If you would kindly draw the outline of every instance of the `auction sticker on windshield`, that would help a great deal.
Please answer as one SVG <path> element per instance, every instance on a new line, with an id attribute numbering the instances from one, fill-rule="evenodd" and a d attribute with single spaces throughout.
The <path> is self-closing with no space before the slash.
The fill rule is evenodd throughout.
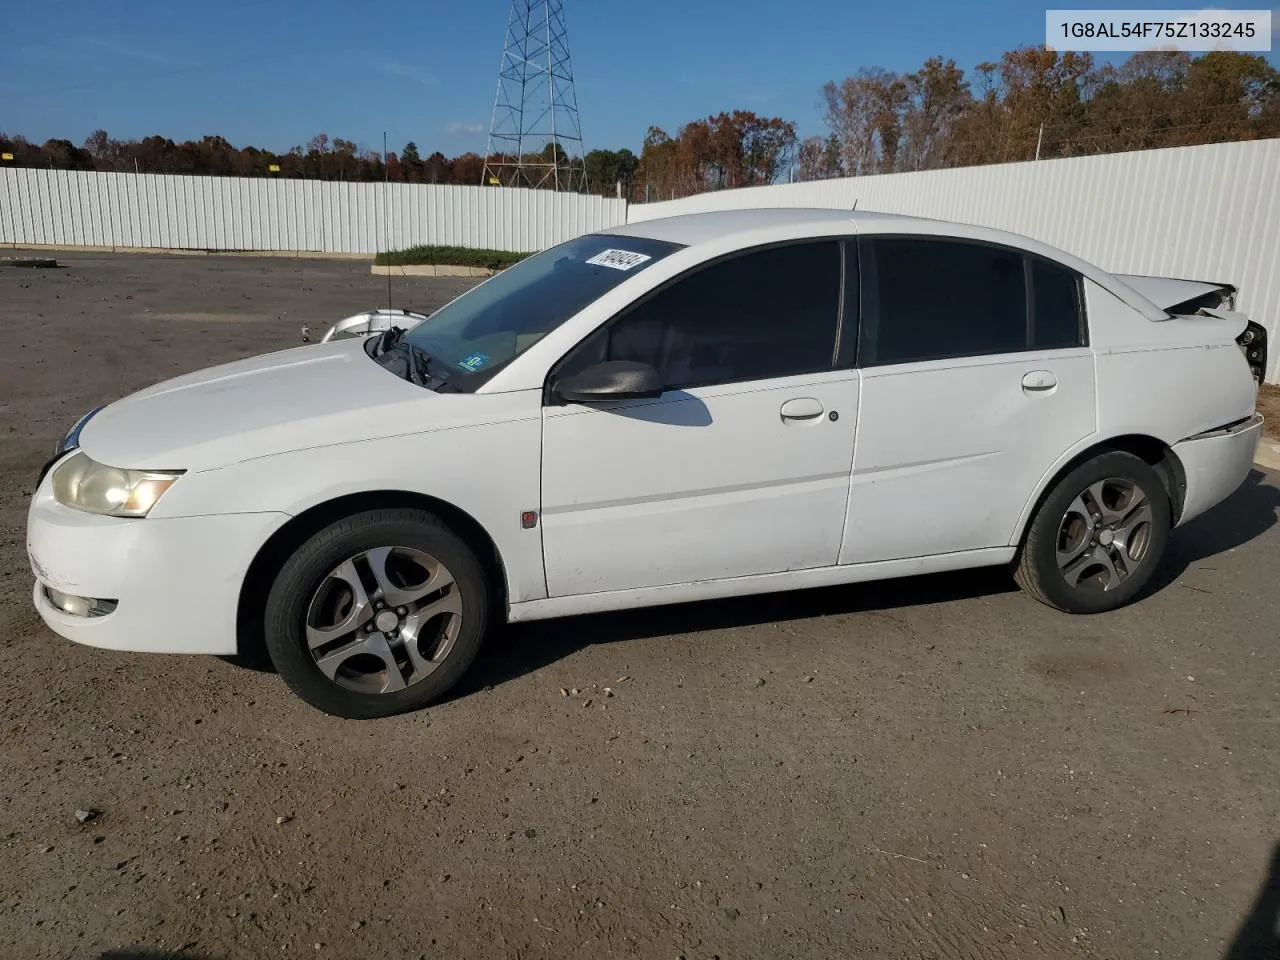
<path id="1" fill-rule="evenodd" d="M 458 363 L 459 367 L 469 372 L 473 373 L 480 369 L 488 363 L 489 359 L 488 355 L 477 352 L 468 356 Z"/>
<path id="2" fill-rule="evenodd" d="M 584 261 L 588 264 L 604 266 L 624 271 L 629 270 L 651 259 L 649 255 L 618 249 L 607 249 Z"/>

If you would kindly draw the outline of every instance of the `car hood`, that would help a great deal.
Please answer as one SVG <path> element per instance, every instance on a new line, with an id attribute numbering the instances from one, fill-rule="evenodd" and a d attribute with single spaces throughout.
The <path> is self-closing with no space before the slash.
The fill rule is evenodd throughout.
<path id="1" fill-rule="evenodd" d="M 107 405 L 83 426 L 80 447 L 96 461 L 123 468 L 200 470 L 291 450 L 427 430 L 422 410 L 441 404 L 442 396 L 400 378 L 368 358 L 361 339 L 349 339 L 285 350 L 209 368 L 154 385 Z"/>

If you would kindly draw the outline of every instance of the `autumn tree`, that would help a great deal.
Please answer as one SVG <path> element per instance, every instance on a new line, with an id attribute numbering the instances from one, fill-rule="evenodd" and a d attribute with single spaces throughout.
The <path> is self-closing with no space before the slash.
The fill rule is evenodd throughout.
<path id="1" fill-rule="evenodd" d="M 1211 52 L 1195 58 L 1184 52 L 1138 52 L 1121 64 L 1097 66 L 1088 54 L 1023 47 L 1004 53 L 998 60 L 978 63 L 970 79 L 952 62 L 932 57 L 915 73 L 899 75 L 877 68 L 864 68 L 839 83 L 833 81 L 821 88 L 823 118 L 838 144 L 843 174 L 852 175 L 1014 161 L 1280 136 L 1280 75 L 1262 56 L 1233 52 Z M 802 177 L 827 175 L 817 139 L 809 140 L 800 154 Z"/>
<path id="2" fill-rule="evenodd" d="M 584 158 L 584 165 L 588 189 L 593 193 L 612 197 L 620 183 L 623 197 L 631 197 L 639 160 L 631 150 L 624 148 L 618 151 L 599 149 L 589 151 Z"/>
<path id="3" fill-rule="evenodd" d="M 480 185 L 484 167 L 484 158 L 472 151 L 461 155 L 453 160 L 452 167 L 454 175 L 454 182 L 465 185 Z"/>
<path id="4" fill-rule="evenodd" d="M 791 164 L 795 156 L 798 144 L 796 124 L 777 117 L 765 118 L 748 111 L 734 111 L 730 116 L 729 123 L 741 145 L 742 178 L 744 186 L 773 184 Z"/>
<path id="5" fill-rule="evenodd" d="M 1093 61 L 1090 54 L 1070 51 L 1061 53 L 1040 47 L 1025 47 L 1003 54 L 1000 67 L 1000 83 L 1003 91 L 1002 102 L 1004 117 L 1004 147 L 1010 160 L 1034 159 L 1042 127 L 1050 127 L 1055 135 L 1054 145 L 1056 156 L 1090 152 L 1083 121 L 1085 117 L 1085 91 L 1092 83 Z"/>
<path id="6" fill-rule="evenodd" d="M 423 181 L 424 166 L 419 154 L 418 148 L 415 142 L 409 141 L 405 145 L 400 154 L 400 164 L 403 170 L 407 182 L 419 182 Z"/>
<path id="7" fill-rule="evenodd" d="M 954 60 L 932 57 L 927 60 L 921 69 L 904 77 L 903 114 L 900 125 L 902 144 L 896 155 L 898 169 L 907 170 L 933 169 L 952 165 L 955 161 L 953 138 L 957 125 L 973 106 L 974 102 L 970 87 Z"/>
<path id="8" fill-rule="evenodd" d="M 797 154 L 798 179 L 804 181 L 828 179 L 841 176 L 842 172 L 840 161 L 840 146 L 838 138 L 833 132 L 826 137 L 816 136 L 807 137 L 800 145 Z"/>
<path id="9" fill-rule="evenodd" d="M 675 196 L 675 141 L 661 128 L 650 125 L 646 134 L 638 167 L 637 199 L 642 201 L 668 199 Z"/>
<path id="10" fill-rule="evenodd" d="M 1155 147 L 1165 142 L 1171 129 L 1178 124 L 1178 93 L 1185 88 L 1192 58 L 1189 53 L 1178 51 L 1143 51 L 1135 54 L 1121 65 L 1105 64 L 1096 73 L 1086 111 L 1084 130 L 1089 145 L 1104 144 L 1115 150 L 1134 150 Z"/>
<path id="11" fill-rule="evenodd" d="M 906 99 L 906 83 L 899 75 L 882 69 L 864 67 L 838 84 L 830 81 L 822 88 L 823 118 L 840 143 L 841 165 L 848 175 L 857 176 L 891 171 L 895 168 L 902 132 L 902 114 Z"/>
<path id="12" fill-rule="evenodd" d="M 76 146 L 66 139 L 49 139 L 40 148 L 40 157 L 51 167 L 62 169 L 93 170 L 93 158 L 88 152 Z"/>
<path id="13" fill-rule="evenodd" d="M 1175 139 L 1187 142 L 1252 139 L 1259 136 L 1276 136 L 1280 131 L 1274 122 L 1265 122 L 1266 109 L 1280 99 L 1280 74 L 1260 55 L 1233 51 L 1212 51 L 1190 62 L 1180 100 L 1180 133 Z M 1197 137 L 1187 137 L 1187 129 L 1195 129 Z"/>
<path id="14" fill-rule="evenodd" d="M 445 184 L 454 182 L 453 162 L 438 151 L 432 153 L 423 163 L 422 170 L 424 182 L 435 184 Z"/>
<path id="15" fill-rule="evenodd" d="M 788 168 L 797 150 L 796 124 L 776 117 L 761 117 L 750 111 L 735 110 L 684 124 L 673 139 L 661 128 L 650 127 L 639 162 L 637 195 L 661 199 L 713 190 L 772 183 Z"/>

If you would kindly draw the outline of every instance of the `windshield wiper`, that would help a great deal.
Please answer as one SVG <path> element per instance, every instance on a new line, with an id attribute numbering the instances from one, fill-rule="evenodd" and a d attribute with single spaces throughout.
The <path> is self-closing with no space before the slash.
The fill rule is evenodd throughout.
<path id="1" fill-rule="evenodd" d="M 413 382 L 421 386 L 427 386 L 433 378 L 443 380 L 443 378 L 434 378 L 430 375 L 429 366 L 433 358 L 424 351 L 412 344 L 406 344 L 410 377 Z"/>
<path id="2" fill-rule="evenodd" d="M 394 326 L 370 339 L 366 342 L 366 352 L 375 359 L 401 343 L 406 332 L 405 328 Z"/>
<path id="3" fill-rule="evenodd" d="M 406 329 L 399 327 L 393 327 L 366 341 L 365 349 L 369 356 L 381 365 L 419 386 L 433 390 L 435 385 L 446 385 L 447 377 L 438 374 L 433 376 L 430 371 L 430 364 L 438 361 L 428 353 L 405 339 Z"/>

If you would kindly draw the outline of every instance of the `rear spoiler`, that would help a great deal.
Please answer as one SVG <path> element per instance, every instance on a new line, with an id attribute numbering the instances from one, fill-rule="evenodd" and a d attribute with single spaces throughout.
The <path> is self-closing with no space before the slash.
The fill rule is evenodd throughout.
<path id="1" fill-rule="evenodd" d="M 1164 277 L 1118 274 L 1117 278 L 1157 306 L 1172 314 L 1183 315 L 1193 315 L 1203 308 L 1233 310 L 1237 288 L 1232 284 L 1223 282 L 1201 281 Z"/>

